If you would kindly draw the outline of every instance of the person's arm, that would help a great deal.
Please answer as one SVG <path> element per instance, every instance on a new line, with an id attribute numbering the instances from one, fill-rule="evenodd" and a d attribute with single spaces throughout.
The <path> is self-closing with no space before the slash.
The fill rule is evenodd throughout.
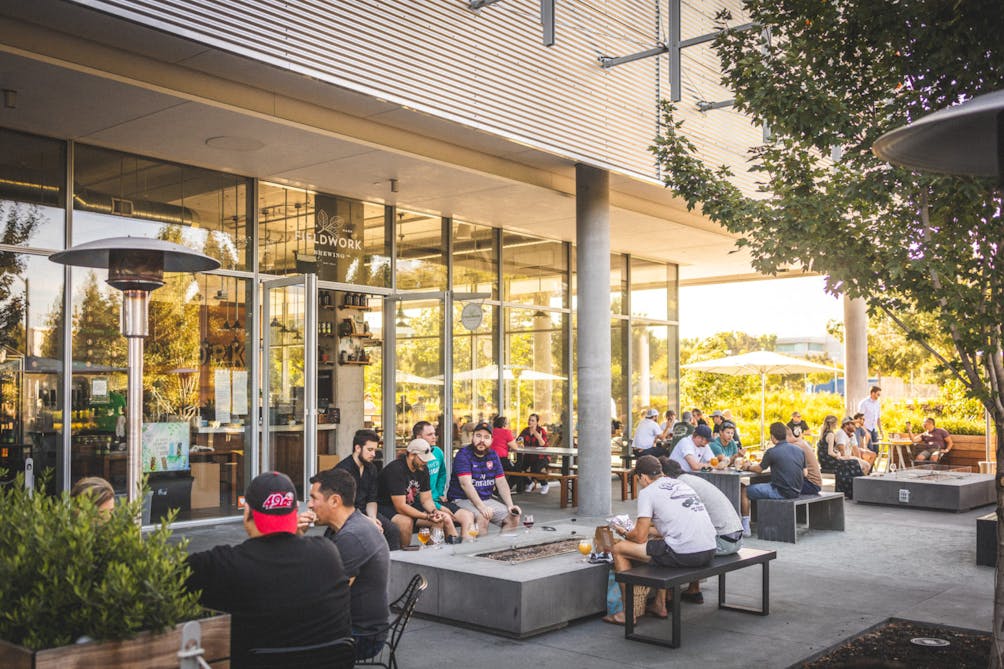
<path id="1" fill-rule="evenodd" d="M 500 498 L 513 515 L 518 515 L 521 511 L 520 507 L 514 504 L 512 500 L 510 487 L 504 475 L 496 478 L 495 481 L 496 489 Z"/>
<path id="2" fill-rule="evenodd" d="M 945 436 L 945 442 L 946 448 L 941 453 L 947 453 L 952 450 L 953 446 L 953 440 L 951 434 Z"/>
<path id="3" fill-rule="evenodd" d="M 390 498 L 396 513 L 420 520 L 430 520 L 433 513 L 420 511 L 407 503 L 405 494 L 401 495 L 391 495 Z M 431 503 L 431 495 L 430 500 Z M 424 507 L 424 499 L 423 504 Z"/>
<path id="4" fill-rule="evenodd" d="M 649 540 L 651 521 L 651 517 L 638 517 L 634 527 L 630 532 L 624 532 L 622 527 L 616 526 L 620 531 L 624 539 L 635 543 L 644 544 Z"/>
<path id="5" fill-rule="evenodd" d="M 827 446 L 827 453 L 832 457 L 840 459 L 840 454 L 836 450 L 835 445 L 836 441 L 834 432 L 828 432 L 825 437 Z"/>
<path id="6" fill-rule="evenodd" d="M 382 524 L 380 522 L 377 518 L 378 509 L 378 505 L 376 501 L 371 502 L 367 502 L 366 507 L 366 516 L 376 523 L 380 527 L 382 528 Z"/>
<path id="7" fill-rule="evenodd" d="M 703 466 L 699 459 L 694 455 L 688 453 L 684 457 L 691 469 L 695 471 L 699 471 Z"/>
<path id="8" fill-rule="evenodd" d="M 431 490 L 420 491 L 419 498 L 420 502 L 423 508 L 425 508 L 428 513 L 432 515 L 438 515 L 438 511 L 432 498 Z"/>

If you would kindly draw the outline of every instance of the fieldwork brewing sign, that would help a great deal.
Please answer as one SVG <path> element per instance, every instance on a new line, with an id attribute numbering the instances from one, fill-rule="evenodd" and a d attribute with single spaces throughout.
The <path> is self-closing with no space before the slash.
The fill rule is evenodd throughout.
<path id="1" fill-rule="evenodd" d="M 318 278 L 324 280 L 352 283 L 364 281 L 363 220 L 362 204 L 351 200 L 316 194 L 315 199 L 314 252 L 316 257 Z"/>

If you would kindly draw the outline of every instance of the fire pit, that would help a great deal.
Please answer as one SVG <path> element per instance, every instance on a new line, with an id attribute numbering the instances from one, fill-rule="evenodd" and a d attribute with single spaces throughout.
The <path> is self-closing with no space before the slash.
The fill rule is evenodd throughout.
<path id="1" fill-rule="evenodd" d="M 602 518 L 570 520 L 549 522 L 547 530 L 499 533 L 494 529 L 487 535 L 461 545 L 391 552 L 390 593 L 401 592 L 415 574 L 421 574 L 429 584 L 416 609 L 416 613 L 468 629 L 477 629 L 505 637 L 524 638 L 566 626 L 569 621 L 605 612 L 609 565 L 584 562 L 576 549 L 582 537 L 592 538 L 594 527 L 606 521 Z"/>
<path id="2" fill-rule="evenodd" d="M 947 510 L 959 512 L 996 502 L 996 492 L 994 488 L 994 475 L 973 473 L 969 468 L 927 464 L 904 469 L 889 473 L 854 478 L 853 498 L 857 502 Z"/>
<path id="3" fill-rule="evenodd" d="M 518 564 L 532 560 L 550 557 L 567 553 L 577 552 L 579 540 L 575 539 L 565 539 L 549 542 L 505 549 L 475 554 L 475 556 L 514 564 Z"/>

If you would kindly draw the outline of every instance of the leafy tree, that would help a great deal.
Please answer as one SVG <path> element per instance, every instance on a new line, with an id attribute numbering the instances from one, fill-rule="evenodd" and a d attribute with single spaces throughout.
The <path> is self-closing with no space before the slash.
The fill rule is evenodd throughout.
<path id="1" fill-rule="evenodd" d="M 728 30 L 732 17 L 725 11 L 717 16 L 724 29 L 714 43 L 722 64 L 723 84 L 734 92 L 736 108 L 771 130 L 773 142 L 752 148 L 752 169 L 759 175 L 761 192 L 753 198 L 733 186 L 729 169 L 704 166 L 667 103 L 663 131 L 653 147 L 670 189 L 741 238 L 740 245 L 749 248 L 755 269 L 770 275 L 793 264 L 827 275 L 828 290 L 867 299 L 872 311 L 882 311 L 936 357 L 994 416 L 998 448 L 998 518 L 1004 523 L 1004 330 L 1004 249 L 1001 244 L 1001 193 L 990 180 L 914 173 L 878 160 L 870 151 L 875 140 L 885 132 L 957 102 L 1004 87 L 1004 43 L 1000 39 L 1004 7 L 998 0 L 974 0 L 965 4 L 933 0 L 905 3 L 879 3 L 868 0 L 746 0 L 742 7 L 759 30 Z M 948 359 L 931 342 L 932 337 L 901 314 L 935 310 L 938 330 L 952 340 L 953 356 Z M 995 666 L 1000 666 L 1004 632 L 1004 542 L 998 548 L 998 591 L 995 600 Z"/>
<path id="2" fill-rule="evenodd" d="M 27 351 L 27 344 L 24 340 L 25 295 L 26 290 L 20 294 L 13 294 L 15 289 L 24 287 L 16 284 L 15 280 L 26 272 L 26 263 L 23 256 L 12 251 L 0 251 L 0 313 L 0 346 L 5 346 L 11 349 Z M 0 202 L 0 220 L 4 221 L 0 242 L 7 245 L 20 246 L 30 239 L 43 220 L 43 216 L 38 206 L 5 202 Z"/>

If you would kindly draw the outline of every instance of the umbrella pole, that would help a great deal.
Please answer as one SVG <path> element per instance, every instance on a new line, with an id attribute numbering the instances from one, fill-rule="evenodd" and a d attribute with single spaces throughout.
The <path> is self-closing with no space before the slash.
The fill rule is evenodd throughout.
<path id="1" fill-rule="evenodd" d="M 761 434 L 761 447 L 765 447 L 765 436 L 764 432 L 765 418 L 765 396 L 766 374 L 765 372 L 761 372 L 761 410 L 760 414 L 761 418 L 760 420 Z"/>

